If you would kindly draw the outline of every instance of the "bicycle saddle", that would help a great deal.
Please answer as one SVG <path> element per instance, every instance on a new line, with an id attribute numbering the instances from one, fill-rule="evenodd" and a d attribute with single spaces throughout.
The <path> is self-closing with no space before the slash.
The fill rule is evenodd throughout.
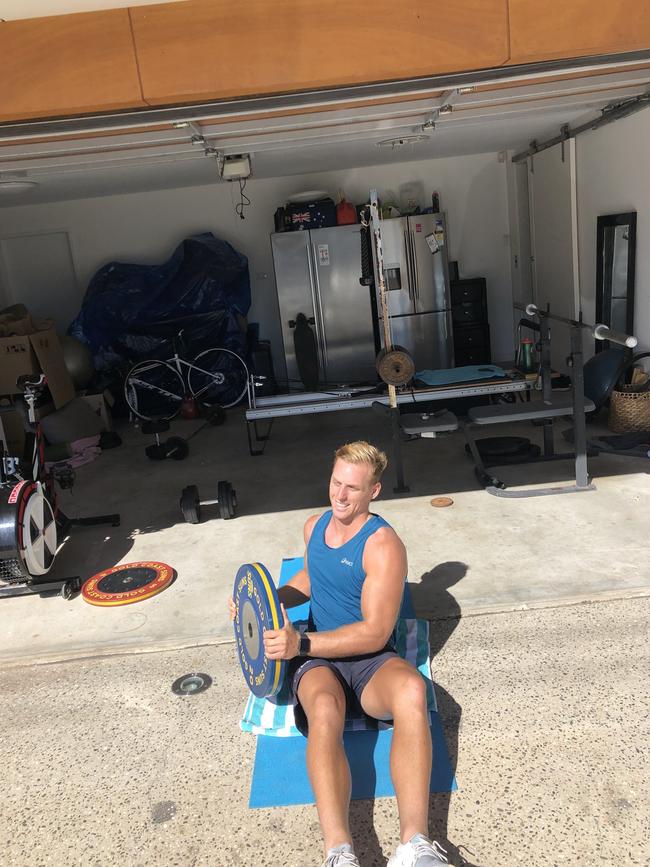
<path id="1" fill-rule="evenodd" d="M 46 378 L 44 374 L 28 374 L 17 377 L 16 386 L 22 393 L 28 390 L 35 391 L 46 386 L 47 382 Z"/>

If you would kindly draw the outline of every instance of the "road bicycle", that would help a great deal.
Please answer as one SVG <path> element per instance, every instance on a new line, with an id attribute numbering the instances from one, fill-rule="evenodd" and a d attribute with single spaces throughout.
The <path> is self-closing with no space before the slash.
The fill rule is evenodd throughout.
<path id="1" fill-rule="evenodd" d="M 180 413 L 183 402 L 190 396 L 200 404 L 206 407 L 221 406 L 228 409 L 240 402 L 246 393 L 249 375 L 247 365 L 236 352 L 222 347 L 205 349 L 190 361 L 185 358 L 181 331 L 173 342 L 174 355 L 166 361 L 150 359 L 139 362 L 133 366 L 125 378 L 124 391 L 126 402 L 130 410 L 139 418 L 150 421 L 172 419 Z"/>

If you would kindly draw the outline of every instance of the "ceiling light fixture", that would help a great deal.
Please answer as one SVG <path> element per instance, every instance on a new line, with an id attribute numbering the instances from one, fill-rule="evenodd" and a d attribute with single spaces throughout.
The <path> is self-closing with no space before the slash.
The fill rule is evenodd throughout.
<path id="1" fill-rule="evenodd" d="M 0 11 L 0 19 L 8 21 L 67 14 L 99 11 L 109 9 L 147 5 L 156 3 L 182 2 L 182 0 L 3 0 Z"/>
<path id="2" fill-rule="evenodd" d="M 429 141 L 430 137 L 425 135 L 409 135 L 397 138 L 383 140 L 376 142 L 376 147 L 389 147 L 394 149 L 405 146 L 410 144 L 414 144 L 425 141 Z"/>

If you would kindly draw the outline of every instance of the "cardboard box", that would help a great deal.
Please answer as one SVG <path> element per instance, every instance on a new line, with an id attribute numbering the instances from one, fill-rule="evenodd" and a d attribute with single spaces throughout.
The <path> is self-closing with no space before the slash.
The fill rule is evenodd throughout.
<path id="1" fill-rule="evenodd" d="M 20 412 L 13 410 L 2 410 L 0 413 L 0 435 L 4 444 L 6 454 L 12 457 L 23 457 L 25 441 L 25 434 L 23 420 Z"/>
<path id="2" fill-rule="evenodd" d="M 62 347 L 54 329 L 51 328 L 28 335 L 0 338 L 0 394 L 8 395 L 21 393 L 15 384 L 19 376 L 42 372 L 46 377 L 55 408 L 60 409 L 75 396 L 74 385 L 65 365 Z"/>
<path id="3" fill-rule="evenodd" d="M 13 457 L 23 457 L 25 448 L 25 420 L 22 408 L 3 406 L 0 409 L 0 438 L 4 441 L 6 453 Z M 48 403 L 35 409 L 37 419 L 43 418 L 55 410 L 54 403 Z"/>
<path id="4" fill-rule="evenodd" d="M 93 393 L 89 394 L 81 394 L 82 399 L 92 407 L 95 412 L 100 418 L 102 422 L 104 431 L 110 431 L 113 429 L 112 424 L 112 420 L 106 398 L 105 393 Z"/>

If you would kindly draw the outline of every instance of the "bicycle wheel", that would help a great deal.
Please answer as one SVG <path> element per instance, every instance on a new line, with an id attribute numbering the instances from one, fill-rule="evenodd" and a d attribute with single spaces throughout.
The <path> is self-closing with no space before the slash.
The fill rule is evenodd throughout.
<path id="1" fill-rule="evenodd" d="M 190 367 L 188 375 L 188 383 L 192 396 L 207 406 L 220 405 L 226 408 L 233 406 L 240 402 L 247 392 L 248 369 L 242 358 L 233 351 L 223 348 L 207 349 L 198 355 Z"/>
<path id="2" fill-rule="evenodd" d="M 132 412 L 139 417 L 146 420 L 168 420 L 173 418 L 179 413 L 186 389 L 182 378 L 177 369 L 165 361 L 141 361 L 131 369 L 125 379 L 124 392 L 127 404 Z"/>

